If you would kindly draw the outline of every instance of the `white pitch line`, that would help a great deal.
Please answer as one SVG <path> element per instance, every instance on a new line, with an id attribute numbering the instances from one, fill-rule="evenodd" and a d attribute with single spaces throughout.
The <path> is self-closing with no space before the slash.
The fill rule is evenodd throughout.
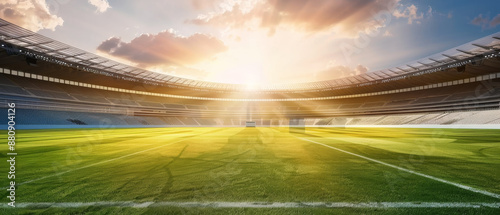
<path id="1" fill-rule="evenodd" d="M 23 182 L 22 182 L 17 185 L 21 185 L 30 183 L 48 178 L 61 175 L 78 170 L 84 169 L 90 167 L 97 165 L 106 163 L 120 159 L 128 157 L 142 153 L 164 147 L 170 145 L 180 142 L 185 141 L 192 138 L 192 137 L 184 139 L 183 139 L 176 141 L 163 145 L 144 150 L 126 155 L 119 157 L 99 162 L 76 168 L 50 175 L 41 177 L 36 179 L 30 180 Z M 9 187 L 2 187 L 2 189 L 7 188 Z"/>
<path id="2" fill-rule="evenodd" d="M 116 202 L 105 201 L 101 202 L 60 202 L 56 203 L 50 202 L 45 202 L 17 203 L 16 208 L 66 208 L 93 207 L 116 207 L 125 208 L 123 207 L 136 208 L 165 207 L 199 208 L 482 208 L 500 208 L 500 202 L 489 203 L 485 202 L 146 202 L 118 201 Z M 1 204 L 0 208 L 11 208 L 6 204 Z"/>
<path id="3" fill-rule="evenodd" d="M 453 182 L 443 179 L 439 178 L 429 175 L 421 173 L 411 170 L 397 166 L 377 160 L 361 155 L 357 154 L 347 151 L 328 145 L 318 142 L 304 138 L 299 137 L 295 137 L 299 139 L 300 139 L 320 145 L 339 151 L 348 154 L 361 158 L 390 167 L 406 172 L 420 176 L 437 181 L 457 187 L 463 189 L 478 193 L 498 199 L 500 199 L 500 194 L 498 194 L 482 190 L 465 185 Z"/>

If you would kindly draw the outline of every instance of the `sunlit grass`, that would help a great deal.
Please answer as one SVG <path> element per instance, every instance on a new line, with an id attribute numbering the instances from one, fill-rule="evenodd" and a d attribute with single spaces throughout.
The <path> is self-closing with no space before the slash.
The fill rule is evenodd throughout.
<path id="1" fill-rule="evenodd" d="M 362 128 L 308 128 L 306 134 L 291 134 L 284 128 L 150 128 L 146 129 L 24 130 L 18 131 L 16 183 L 36 180 L 17 187 L 17 202 L 86 202 L 109 201 L 159 202 L 164 201 L 203 201 L 326 202 L 497 202 L 500 200 L 404 172 L 297 138 L 306 138 L 401 167 L 495 193 L 500 193 L 500 135 L 497 130 Z M 347 209 L 226 209 L 235 213 L 323 213 L 338 212 L 355 213 L 378 212 L 371 209 Z M 86 212 L 100 213 L 121 211 L 138 214 L 164 210 L 172 212 L 183 210 L 178 208 L 133 209 L 129 208 L 100 208 L 90 207 L 74 209 L 40 209 L 33 212 L 55 213 Z M 379 212 L 445 213 L 451 209 L 379 209 Z M 221 209 L 192 209 L 188 212 L 224 213 Z M 7 177 L 1 177 L 0 182 L 6 186 L 8 181 Z M 7 165 L 1 165 L 0 172 L 7 172 Z M 34 210 L 22 209 L 14 212 L 29 212 Z M 1 208 L 6 214 L 14 211 Z M 5 153 L 7 149 L 5 143 L 1 148 Z M 1 158 L 6 159 L 4 152 Z"/>

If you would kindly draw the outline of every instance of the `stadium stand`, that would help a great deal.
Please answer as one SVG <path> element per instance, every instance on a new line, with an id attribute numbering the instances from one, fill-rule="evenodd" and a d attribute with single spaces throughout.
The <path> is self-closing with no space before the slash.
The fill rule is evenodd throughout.
<path id="1" fill-rule="evenodd" d="M 1 48 L 0 55 L 0 108 L 6 108 L 6 102 L 16 102 L 20 110 L 30 116 L 33 125 L 99 125 L 103 123 L 101 119 L 107 119 L 110 124 L 129 126 L 244 126 L 248 118 L 253 119 L 257 126 L 286 126 L 290 119 L 306 119 L 305 123 L 312 126 L 347 125 L 361 125 L 365 123 L 376 125 L 403 124 L 458 124 L 479 122 L 484 123 L 499 123 L 497 118 L 488 116 L 500 108 L 500 33 L 495 34 L 417 61 L 409 63 L 396 73 L 390 68 L 350 77 L 320 82 L 258 86 L 257 90 L 248 91 L 245 86 L 192 80 L 156 73 L 122 64 L 67 45 L 22 28 L 0 19 Z M 37 58 L 37 66 L 26 64 L 25 57 Z M 58 116 L 51 119 L 41 119 L 52 115 Z M 19 52 L 10 51 L 14 46 Z M 466 54 L 456 49 L 467 50 Z"/>
<path id="2" fill-rule="evenodd" d="M 183 125 L 196 126 L 200 125 L 195 119 L 186 117 L 180 117 L 177 119 L 181 121 Z"/>
<path id="3" fill-rule="evenodd" d="M 29 95 L 29 93 L 23 89 L 19 87 L 14 86 L 0 85 L 0 91 L 6 93 L 4 94 L 21 95 Z"/>
<path id="4" fill-rule="evenodd" d="M 180 120 L 175 117 L 162 117 L 164 118 L 160 118 L 169 125 L 173 125 L 180 126 L 184 125 Z"/>
<path id="5" fill-rule="evenodd" d="M 489 125 L 498 124 L 500 121 L 500 110 L 484 110 L 482 111 L 452 112 L 431 113 L 415 114 L 394 115 L 374 116 L 368 116 L 360 117 L 311 119 L 308 120 L 307 125 L 314 126 L 361 126 L 384 125 L 455 125 L 458 127 L 461 125 Z"/>
<path id="6" fill-rule="evenodd" d="M 88 95 L 78 94 L 71 94 L 72 97 L 78 100 L 85 102 L 102 103 L 107 104 L 111 103 L 103 97 L 90 96 Z"/>

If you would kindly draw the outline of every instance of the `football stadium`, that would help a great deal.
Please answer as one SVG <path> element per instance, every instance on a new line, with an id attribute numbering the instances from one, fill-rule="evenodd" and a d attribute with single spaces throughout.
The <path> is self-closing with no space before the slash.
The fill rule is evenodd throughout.
<path id="1" fill-rule="evenodd" d="M 199 80 L 154 71 L 99 55 L 59 41 L 0 18 L 0 101 L 2 132 L 0 182 L 3 192 L 0 214 L 498 214 L 500 210 L 500 68 L 500 32 L 463 43 L 435 54 L 393 67 L 322 81 L 252 85 Z"/>

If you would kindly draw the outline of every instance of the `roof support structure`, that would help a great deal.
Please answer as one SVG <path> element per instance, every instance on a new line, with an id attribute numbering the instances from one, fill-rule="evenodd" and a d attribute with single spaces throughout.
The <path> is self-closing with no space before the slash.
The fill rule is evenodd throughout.
<path id="1" fill-rule="evenodd" d="M 115 64 L 107 67 L 101 68 L 103 69 L 107 69 L 112 68 L 121 64 Z"/>
<path id="2" fill-rule="evenodd" d="M 38 46 L 49 44 L 55 42 L 53 41 L 46 41 L 48 42 L 38 43 L 33 43 L 29 45 L 23 47 L 23 48 L 32 47 L 30 46 L 35 46 L 39 48 L 43 48 Z M 44 48 L 42 49 L 46 49 L 48 48 Z"/>
<path id="3" fill-rule="evenodd" d="M 76 54 L 76 55 L 69 56 L 67 57 L 75 58 L 79 56 L 81 56 L 86 54 L 88 53 L 83 52 L 83 53 Z M 82 58 L 77 58 L 80 59 Z M 79 62 L 81 62 L 80 60 Z"/>
<path id="4" fill-rule="evenodd" d="M 387 70 L 395 74 L 399 74 L 400 72 L 395 71 L 391 69 L 389 69 Z"/>
<path id="5" fill-rule="evenodd" d="M 380 71 L 382 73 L 386 75 L 387 75 L 387 78 L 392 77 L 393 75 L 389 75 L 389 74 L 387 74 L 385 71 Z M 394 72 L 392 73 L 397 74 L 397 73 L 394 73 Z M 391 71 L 392 72 L 392 71 Z"/>
<path id="6" fill-rule="evenodd" d="M 431 65 L 423 63 L 419 61 L 416 62 L 418 63 L 425 66 L 430 67 L 431 67 Z"/>
<path id="7" fill-rule="evenodd" d="M 468 55 L 470 55 L 474 56 L 475 54 L 471 52 L 462 50 L 460 49 L 455 49 L 458 51 L 464 53 Z"/>
<path id="8" fill-rule="evenodd" d="M 444 63 L 444 62 L 437 60 L 436 60 L 432 58 L 428 58 L 429 60 L 439 63 Z"/>
<path id="9" fill-rule="evenodd" d="M 92 57 L 94 58 L 84 59 L 78 58 L 82 60 L 79 61 L 75 63 L 80 63 L 86 61 L 91 63 L 91 64 L 93 63 L 89 61 L 93 60 L 98 59 L 98 57 Z M 87 66 L 89 65 L 84 65 Z M 86 54 L 85 52 L 84 54 Z"/>
<path id="10" fill-rule="evenodd" d="M 446 54 L 441 54 L 444 56 L 453 60 L 459 61 L 460 59 L 457 58 Z"/>
<path id="11" fill-rule="evenodd" d="M 398 69 L 404 72 L 409 72 L 399 67 L 395 67 Z"/>
<path id="12" fill-rule="evenodd" d="M 477 44 L 471 44 L 474 46 L 482 48 L 486 50 L 492 50 L 492 47 L 488 46 L 481 45 Z"/>
<path id="13" fill-rule="evenodd" d="M 408 64 L 407 65 L 407 66 L 416 70 L 420 70 L 419 69 Z"/>
<path id="14" fill-rule="evenodd" d="M 57 52 L 69 49 L 69 47 L 64 47 L 66 48 L 56 49 L 50 50 L 44 53 L 46 53 L 46 54 L 50 53 Z"/>
<path id="15" fill-rule="evenodd" d="M 351 76 L 354 77 L 357 81 L 361 82 L 366 81 L 369 81 L 361 76 Z"/>
<path id="16" fill-rule="evenodd" d="M 367 75 L 372 76 L 370 77 L 375 76 L 376 76 L 380 79 L 383 79 L 384 77 L 379 75 L 378 73 L 372 72 L 371 73 L 367 73 Z M 377 79 L 376 77 L 375 79 Z"/>
<path id="17" fill-rule="evenodd" d="M 215 89 L 242 89 L 242 85 L 198 81 L 154 72 L 120 63 L 74 47 L 33 32 L 4 20 L 0 18 L 0 41 L 13 44 L 30 52 L 32 51 L 50 60 L 58 60 L 76 67 L 100 70 L 109 74 L 128 77 L 132 77 L 136 79 L 151 83 L 150 79 L 156 79 L 158 84 L 173 84 L 205 87 Z M 372 73 L 328 81 L 296 84 L 280 84 L 262 87 L 264 89 L 291 90 L 312 90 L 325 88 L 338 84 L 338 87 L 346 87 L 353 84 L 361 82 L 372 82 L 381 79 L 389 79 L 393 77 L 404 75 L 420 68 L 430 69 L 439 68 L 441 64 L 458 61 L 465 57 L 474 56 L 489 53 L 493 50 L 497 50 L 500 38 L 500 33 L 497 33 L 471 43 L 467 43 L 450 51 L 439 53 L 447 58 L 442 58 L 436 57 L 441 60 L 427 58 L 432 61 L 437 63 L 426 63 L 418 62 L 418 64 L 409 65 L 388 69 L 376 71 Z"/>
<path id="18" fill-rule="evenodd" d="M 34 34 L 30 34 L 28 35 L 24 35 L 16 37 L 5 38 L 4 40 L 17 40 L 28 37 L 34 36 Z"/>

